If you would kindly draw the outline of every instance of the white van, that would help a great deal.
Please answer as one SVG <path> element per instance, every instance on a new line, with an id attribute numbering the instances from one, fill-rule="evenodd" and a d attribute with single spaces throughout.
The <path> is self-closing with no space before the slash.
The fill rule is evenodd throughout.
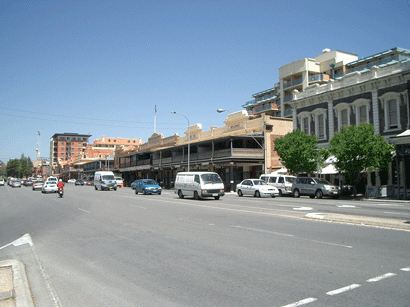
<path id="1" fill-rule="evenodd" d="M 179 198 L 189 197 L 193 197 L 195 199 L 199 199 L 207 197 L 213 197 L 217 200 L 222 196 L 224 196 L 224 185 L 220 177 L 217 173 L 211 172 L 181 172 L 177 174 L 175 182 L 175 193 L 178 194 Z"/>
<path id="2" fill-rule="evenodd" d="M 95 190 L 117 190 L 117 186 L 114 174 L 110 171 L 97 171 L 99 172 L 95 172 L 94 179 L 94 184 Z"/>
<path id="3" fill-rule="evenodd" d="M 268 184 L 276 187 L 279 191 L 279 196 L 288 195 L 288 194 L 292 194 L 292 184 L 296 177 L 294 176 L 289 175 L 271 174 L 263 174 L 265 175 L 261 175 L 259 179 L 263 180 Z"/>

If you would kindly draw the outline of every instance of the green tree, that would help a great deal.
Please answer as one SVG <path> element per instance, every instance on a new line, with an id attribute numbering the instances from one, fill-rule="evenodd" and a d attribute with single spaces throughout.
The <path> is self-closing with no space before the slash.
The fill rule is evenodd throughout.
<path id="1" fill-rule="evenodd" d="M 30 158 L 28 157 L 24 157 L 24 154 L 23 154 L 20 159 L 20 169 L 21 177 L 30 177 L 32 173 L 33 165 Z"/>
<path id="2" fill-rule="evenodd" d="M 6 166 L 3 161 L 0 160 L 0 178 L 4 178 L 7 177 L 6 170 Z"/>
<path id="3" fill-rule="evenodd" d="M 356 195 L 357 184 L 361 177 L 362 172 L 370 170 L 386 169 L 392 160 L 395 145 L 386 143 L 382 136 L 374 134 L 374 126 L 367 124 L 361 124 L 358 126 L 343 127 L 340 132 L 336 132 L 329 144 L 329 151 L 338 159 L 335 163 L 336 168 L 338 168 L 348 181 L 354 185 L 354 195 Z"/>
<path id="4" fill-rule="evenodd" d="M 324 151 L 317 151 L 317 139 L 315 135 L 308 135 L 300 130 L 298 129 L 287 134 L 283 137 L 274 140 L 274 147 L 287 169 L 292 173 L 296 174 L 302 172 L 306 172 L 311 173 L 317 170 L 317 160 L 321 161 L 324 153 Z"/>
<path id="5" fill-rule="evenodd" d="M 7 164 L 6 171 L 8 177 L 16 177 L 16 178 L 20 177 L 20 160 L 18 159 L 11 159 L 13 160 L 9 160 Z"/>

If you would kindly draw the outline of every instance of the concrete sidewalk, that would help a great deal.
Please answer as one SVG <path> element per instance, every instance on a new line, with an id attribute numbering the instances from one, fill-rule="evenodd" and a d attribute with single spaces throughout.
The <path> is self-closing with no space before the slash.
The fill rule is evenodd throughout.
<path id="1" fill-rule="evenodd" d="M 20 261 L 14 260 L 7 260 L 5 261 L 0 261 L 0 307 L 34 307 L 34 305 L 25 269 L 24 265 Z"/>

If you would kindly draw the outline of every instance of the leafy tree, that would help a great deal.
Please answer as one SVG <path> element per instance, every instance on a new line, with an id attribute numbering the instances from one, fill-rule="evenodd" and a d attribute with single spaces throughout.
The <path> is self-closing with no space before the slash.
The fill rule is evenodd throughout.
<path id="1" fill-rule="evenodd" d="M 354 185 L 354 193 L 356 196 L 356 187 L 361 177 L 361 173 L 368 170 L 386 169 L 392 160 L 395 145 L 386 143 L 382 136 L 374 134 L 374 126 L 367 124 L 361 124 L 358 126 L 343 127 L 340 132 L 336 132 L 329 144 L 329 151 L 338 159 L 335 163 L 336 168 L 340 169 L 342 174 Z"/>
<path id="2" fill-rule="evenodd" d="M 274 147 L 287 169 L 292 173 L 296 174 L 302 172 L 306 172 L 311 173 L 317 170 L 317 157 L 321 161 L 325 152 L 321 151 L 317 152 L 317 139 L 315 135 L 308 135 L 300 130 L 298 129 L 287 134 L 283 137 L 274 140 Z"/>
<path id="3" fill-rule="evenodd" d="M 9 160 L 7 164 L 6 171 L 8 177 L 20 177 L 20 160 L 18 159 L 11 159 L 13 160 Z"/>
<path id="4" fill-rule="evenodd" d="M 24 157 L 24 154 L 23 154 L 20 159 L 20 169 L 21 177 L 27 176 L 26 177 L 32 176 L 31 175 L 33 167 L 33 163 L 32 163 L 30 158 L 28 157 Z"/>

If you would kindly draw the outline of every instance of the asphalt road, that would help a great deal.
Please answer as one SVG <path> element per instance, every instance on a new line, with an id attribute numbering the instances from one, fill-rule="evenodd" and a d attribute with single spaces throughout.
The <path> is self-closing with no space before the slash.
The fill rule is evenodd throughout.
<path id="1" fill-rule="evenodd" d="M 24 187 L 20 188 L 0 187 L 0 260 L 17 259 L 26 265 L 36 306 L 292 306 L 410 306 L 410 232 L 387 224 L 374 227 L 363 226 L 361 222 L 352 223 L 350 218 L 381 221 L 385 219 L 408 226 L 410 204 L 403 202 L 381 202 L 278 198 L 258 198 L 227 195 L 219 200 L 206 200 L 180 199 L 171 191 L 166 191 L 161 195 L 136 195 L 128 188 L 111 191 L 95 191 L 93 187 L 67 185 L 64 198 L 60 199 L 57 194 L 43 194 Z M 335 222 L 317 216 L 338 216 Z"/>

